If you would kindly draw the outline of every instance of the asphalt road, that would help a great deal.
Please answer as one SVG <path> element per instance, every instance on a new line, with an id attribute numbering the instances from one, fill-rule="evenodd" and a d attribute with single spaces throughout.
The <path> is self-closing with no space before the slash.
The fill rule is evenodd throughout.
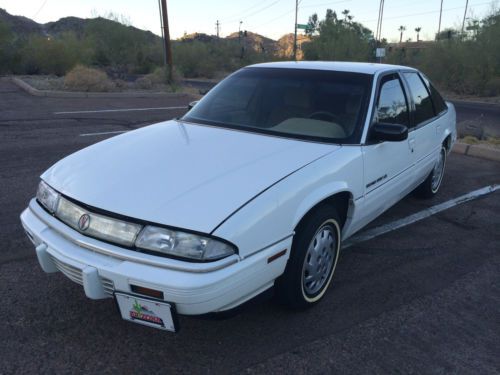
<path id="1" fill-rule="evenodd" d="M 106 134 L 81 136 L 85 134 L 128 130 L 182 114 L 183 110 L 163 110 L 66 114 L 53 114 L 58 112 L 129 108 L 173 107 L 186 105 L 190 99 L 63 99 L 31 97 L 7 82 L 0 82 L 0 243 L 0 336 L 0 374 L 21 373 L 229 373 L 241 372 L 254 373 L 444 373 L 481 374 L 500 373 L 500 191 L 450 209 L 419 222 L 352 247 L 342 253 L 333 286 L 319 305 L 304 312 L 290 312 L 270 298 L 257 301 L 246 306 L 234 317 L 227 319 L 180 317 L 181 332 L 171 334 L 122 321 L 112 300 L 91 301 L 86 298 L 81 287 L 71 282 L 61 274 L 45 275 L 38 265 L 33 247 L 24 235 L 18 216 L 34 194 L 41 172 L 63 156 L 110 136 Z M 451 154 L 441 192 L 434 200 L 422 201 L 409 196 L 378 219 L 372 226 L 389 222 L 487 185 L 500 183 L 500 163 Z"/>

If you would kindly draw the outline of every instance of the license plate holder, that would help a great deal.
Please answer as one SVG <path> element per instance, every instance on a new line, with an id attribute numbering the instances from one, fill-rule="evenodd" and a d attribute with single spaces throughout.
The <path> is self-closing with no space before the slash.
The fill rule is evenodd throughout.
<path id="1" fill-rule="evenodd" d="M 121 315 L 123 319 L 135 323 L 140 324 L 162 330 L 173 332 L 177 332 L 178 328 L 177 315 L 174 304 L 159 300 L 145 298 L 130 294 L 121 292 L 114 292 L 115 300 Z"/>

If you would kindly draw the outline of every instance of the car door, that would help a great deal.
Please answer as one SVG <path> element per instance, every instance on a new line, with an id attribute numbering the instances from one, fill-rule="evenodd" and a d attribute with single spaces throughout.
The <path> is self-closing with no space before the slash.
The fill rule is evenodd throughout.
<path id="1" fill-rule="evenodd" d="M 414 155 L 415 161 L 413 186 L 416 186 L 427 177 L 434 165 L 439 152 L 441 143 L 437 135 L 438 127 L 440 122 L 436 117 L 436 113 L 431 95 L 429 89 L 418 72 L 414 71 L 406 71 L 401 73 L 407 85 L 412 109 L 412 121 L 414 128 Z"/>
<path id="2" fill-rule="evenodd" d="M 407 140 L 396 142 L 375 142 L 370 140 L 370 131 L 368 131 L 367 139 L 362 148 L 364 168 L 364 211 L 360 221 L 361 226 L 366 224 L 399 200 L 408 193 L 413 179 L 412 176 L 414 160 L 413 152 L 414 144 L 414 133 L 410 130 Z M 398 73 L 394 72 L 383 76 L 379 81 L 374 103 L 374 107 L 371 124 L 372 125 L 378 122 L 404 125 L 410 127 L 410 110 L 409 101 L 405 91 L 403 83 Z"/>

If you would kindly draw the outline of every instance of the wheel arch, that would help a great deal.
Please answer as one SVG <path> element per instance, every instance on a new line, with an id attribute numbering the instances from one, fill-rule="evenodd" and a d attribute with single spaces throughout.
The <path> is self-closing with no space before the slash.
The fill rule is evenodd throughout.
<path id="1" fill-rule="evenodd" d="M 442 143 L 442 144 L 446 149 L 448 153 L 451 149 L 452 145 L 452 139 L 451 132 L 447 132 L 449 133 L 445 134 L 445 137 Z"/>
<path id="2" fill-rule="evenodd" d="M 310 198 L 303 202 L 299 209 L 294 221 L 294 226 L 295 230 L 303 223 L 304 223 L 311 214 L 317 209 L 325 205 L 331 205 L 336 208 L 337 214 L 339 215 L 340 223 L 339 223 L 341 231 L 345 228 L 346 224 L 351 216 L 354 206 L 353 194 L 345 187 L 332 194 L 324 196 L 320 198 L 316 197 L 316 199 Z"/>

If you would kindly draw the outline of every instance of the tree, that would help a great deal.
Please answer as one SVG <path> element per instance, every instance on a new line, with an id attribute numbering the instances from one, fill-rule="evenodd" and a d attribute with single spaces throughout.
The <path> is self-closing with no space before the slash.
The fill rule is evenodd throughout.
<path id="1" fill-rule="evenodd" d="M 319 22 L 318 17 L 316 13 L 314 13 L 314 14 L 310 16 L 308 21 L 306 31 L 305 29 L 305 34 L 309 36 L 310 37 L 312 37 L 317 30 L 319 26 Z"/>
<path id="2" fill-rule="evenodd" d="M 402 42 L 403 34 L 403 33 L 406 29 L 406 27 L 402 25 L 398 28 L 398 31 L 400 31 L 400 43 Z"/>
<path id="3" fill-rule="evenodd" d="M 452 28 L 447 28 L 443 30 L 438 34 L 436 34 L 436 40 L 449 40 L 454 39 L 458 37 L 459 33 L 458 31 Z"/>
<path id="4" fill-rule="evenodd" d="M 374 48 L 373 33 L 361 24 L 353 21 L 348 9 L 342 12 L 344 19 L 338 19 L 337 14 L 328 8 L 324 19 L 319 21 L 317 31 L 318 35 L 314 36 L 311 42 L 303 45 L 304 57 L 309 60 L 322 60 L 365 61 L 373 59 L 373 50 Z"/>
<path id="5" fill-rule="evenodd" d="M 421 41 L 419 39 L 419 34 L 422 28 L 421 27 L 417 27 L 416 29 L 415 27 L 415 30 L 417 34 L 417 42 Z"/>

